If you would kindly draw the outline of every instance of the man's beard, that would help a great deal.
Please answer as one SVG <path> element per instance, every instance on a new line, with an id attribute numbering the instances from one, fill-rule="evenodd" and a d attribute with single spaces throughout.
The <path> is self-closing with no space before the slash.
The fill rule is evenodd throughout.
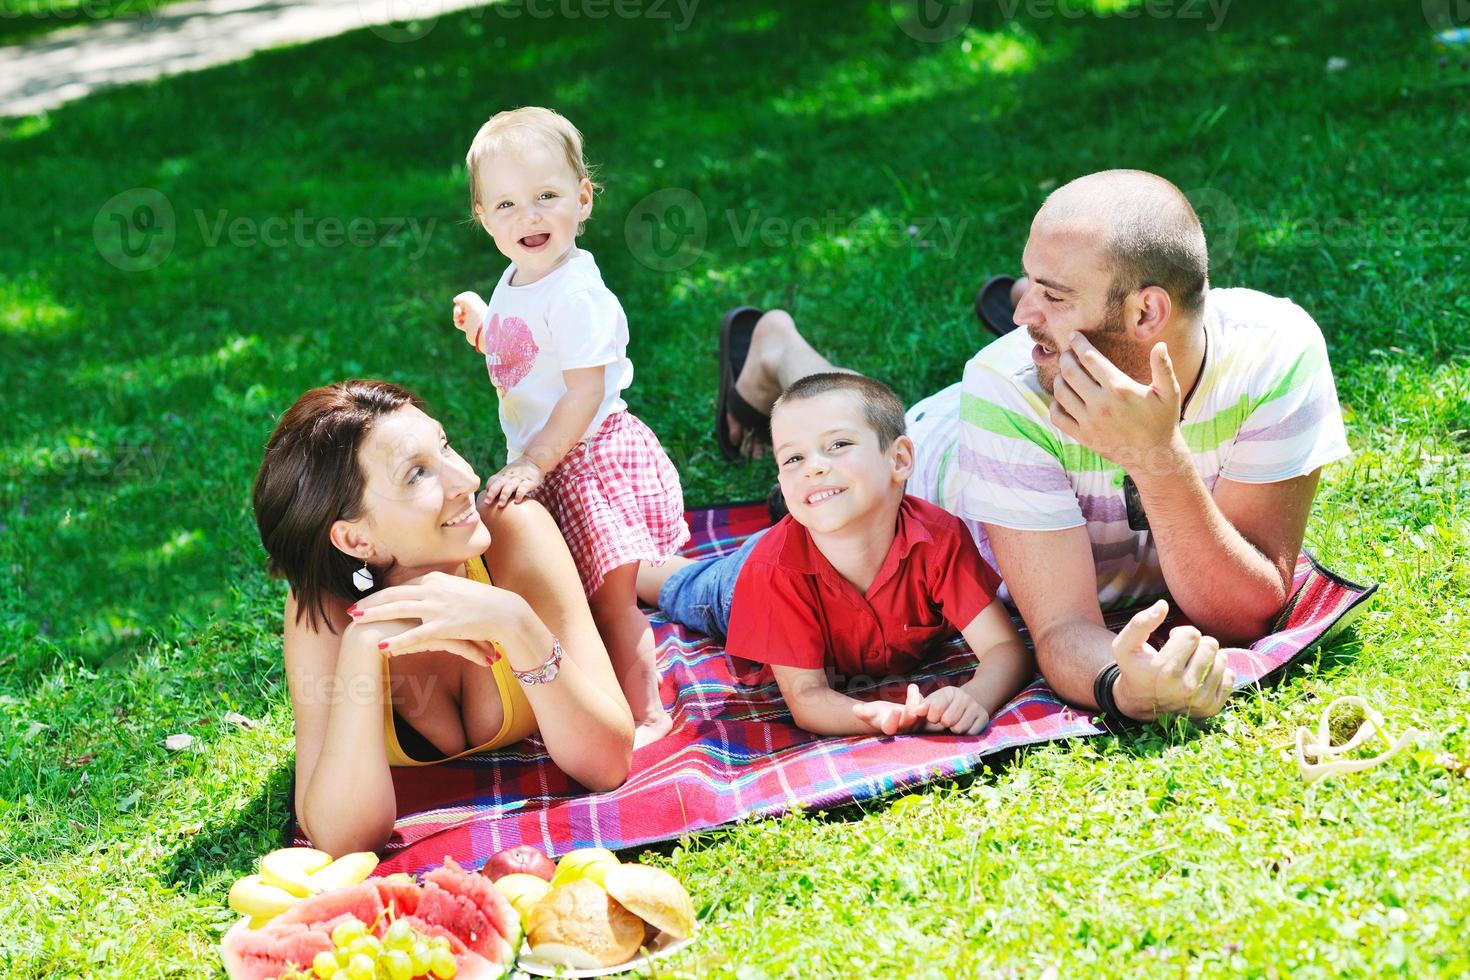
<path id="1" fill-rule="evenodd" d="M 1124 301 L 1120 298 L 1109 302 L 1103 318 L 1097 326 L 1080 332 L 1105 358 L 1121 371 L 1140 383 L 1147 384 L 1151 376 L 1150 351 L 1130 338 L 1124 322 Z M 1053 394 L 1059 367 L 1045 370 L 1038 366 L 1036 372 L 1040 387 L 1048 394 Z"/>

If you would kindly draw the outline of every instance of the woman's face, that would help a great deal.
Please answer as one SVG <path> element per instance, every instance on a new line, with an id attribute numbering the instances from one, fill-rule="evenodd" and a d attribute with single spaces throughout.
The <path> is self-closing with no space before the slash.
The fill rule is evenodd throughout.
<path id="1" fill-rule="evenodd" d="M 466 461 L 450 446 L 441 426 L 417 407 L 407 406 L 379 419 L 365 437 L 359 451 L 359 465 L 366 481 L 361 514 L 356 521 L 340 521 L 334 529 L 334 543 L 355 556 L 363 546 L 371 546 L 370 565 L 379 566 L 397 561 L 392 578 L 398 582 L 483 554 L 490 544 L 490 531 L 479 518 L 475 498 L 481 480 Z"/>

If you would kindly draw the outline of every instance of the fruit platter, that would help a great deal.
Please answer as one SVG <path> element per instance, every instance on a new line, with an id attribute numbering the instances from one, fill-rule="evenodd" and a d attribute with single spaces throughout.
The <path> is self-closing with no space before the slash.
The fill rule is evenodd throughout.
<path id="1" fill-rule="evenodd" d="M 556 863 L 534 847 L 524 845 L 494 854 L 481 873 L 466 870 L 449 857 L 419 880 L 404 873 L 376 878 L 377 857 L 367 852 L 337 857 L 309 848 L 285 848 L 262 857 L 257 873 L 237 880 L 228 894 L 230 907 L 243 916 L 224 935 L 220 949 L 230 980 L 493 980 L 514 971 L 539 976 L 588 977 L 624 972 L 682 947 L 692 939 L 696 915 L 689 894 L 674 876 L 661 869 L 621 861 L 601 847 L 572 851 Z"/>

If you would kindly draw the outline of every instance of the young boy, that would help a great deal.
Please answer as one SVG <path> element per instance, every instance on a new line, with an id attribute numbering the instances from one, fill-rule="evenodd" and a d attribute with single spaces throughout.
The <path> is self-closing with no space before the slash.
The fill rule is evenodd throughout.
<path id="1" fill-rule="evenodd" d="M 903 491 L 914 461 L 913 444 L 904 433 L 903 405 L 888 386 L 860 375 L 834 372 L 809 376 L 792 385 L 775 404 L 771 418 L 772 442 L 788 516 L 731 555 L 696 563 L 677 558 L 657 568 L 642 566 L 638 581 L 640 599 L 656 602 L 673 621 L 727 640 L 729 654 L 769 664 L 797 725 L 816 734 L 835 735 L 932 731 L 977 735 L 995 712 L 1034 675 L 1034 663 L 1001 604 L 991 602 L 1000 581 L 979 554 L 960 519 Z M 859 701 L 832 687 L 851 679 L 876 680 L 913 673 L 934 646 L 960 633 L 980 660 L 974 677 L 963 685 L 942 687 L 925 697 L 910 683 L 905 701 Z"/>

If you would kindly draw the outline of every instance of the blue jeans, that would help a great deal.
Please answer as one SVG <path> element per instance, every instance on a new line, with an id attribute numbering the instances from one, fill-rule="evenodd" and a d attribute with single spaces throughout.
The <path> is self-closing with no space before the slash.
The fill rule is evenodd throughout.
<path id="1" fill-rule="evenodd" d="M 757 542 L 767 531 L 763 530 L 750 538 L 736 551 L 727 555 L 703 560 L 673 573 L 660 588 L 657 604 L 670 621 L 719 639 L 727 637 L 736 578 Z"/>

